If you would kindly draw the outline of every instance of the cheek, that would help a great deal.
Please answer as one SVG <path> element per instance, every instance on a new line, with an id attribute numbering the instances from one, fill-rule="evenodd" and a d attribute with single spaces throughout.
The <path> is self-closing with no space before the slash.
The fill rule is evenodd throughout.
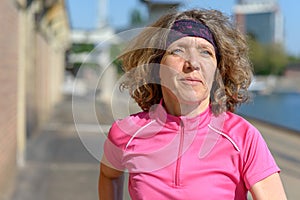
<path id="1" fill-rule="evenodd" d="M 178 65 L 180 63 L 176 62 L 176 59 L 172 59 L 167 56 L 163 58 L 160 64 L 160 67 L 159 74 L 161 81 L 162 81 L 166 82 L 167 80 L 172 79 L 172 77 L 176 76 L 176 74 L 180 71 Z"/>
<path id="2" fill-rule="evenodd" d="M 176 57 L 169 55 L 167 55 L 163 57 L 160 64 L 161 64 L 161 66 L 167 67 L 177 72 L 181 71 L 182 65 L 183 67 L 183 62 L 184 60 L 180 57 Z"/>
<path id="3" fill-rule="evenodd" d="M 216 69 L 216 67 L 212 66 L 210 67 L 205 69 L 204 73 L 204 77 L 206 81 L 206 82 L 210 89 L 212 86 L 212 84 L 214 80 Z"/>
<path id="4" fill-rule="evenodd" d="M 173 80 L 178 72 L 172 68 L 168 66 L 161 64 L 160 67 L 159 73 L 161 85 L 164 86 L 171 87 L 172 84 L 173 86 Z"/>

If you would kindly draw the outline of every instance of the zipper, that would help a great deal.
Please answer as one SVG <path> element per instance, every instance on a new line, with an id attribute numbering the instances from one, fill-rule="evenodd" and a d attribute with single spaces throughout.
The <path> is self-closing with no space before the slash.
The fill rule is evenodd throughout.
<path id="1" fill-rule="evenodd" d="M 178 153 L 176 164 L 175 175 L 175 186 L 178 187 L 180 186 L 180 175 L 181 159 L 183 149 L 184 133 L 184 125 L 182 121 L 180 123 L 181 130 L 180 131 L 180 140 L 179 144 Z"/>

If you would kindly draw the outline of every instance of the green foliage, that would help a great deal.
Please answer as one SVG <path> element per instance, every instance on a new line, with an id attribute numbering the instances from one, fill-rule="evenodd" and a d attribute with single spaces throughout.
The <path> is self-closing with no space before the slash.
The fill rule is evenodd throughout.
<path id="1" fill-rule="evenodd" d="M 76 53 L 91 52 L 95 47 L 95 45 L 94 44 L 82 43 L 76 43 L 78 44 L 73 44 L 71 49 L 71 53 Z"/>
<path id="2" fill-rule="evenodd" d="M 273 44 L 265 45 L 261 44 L 258 42 L 252 37 L 251 36 L 249 40 L 250 54 L 250 58 L 253 64 L 254 68 L 254 73 L 258 75 L 267 75 L 271 74 L 275 75 L 279 75 L 283 72 L 284 68 L 289 62 L 288 56 L 285 51 L 283 46 L 279 44 Z"/>
<path id="3" fill-rule="evenodd" d="M 298 56 L 288 56 L 289 62 L 292 63 L 300 63 L 300 55 Z"/>
<path id="4" fill-rule="evenodd" d="M 267 60 L 271 75 L 272 74 L 277 75 L 281 74 L 288 63 L 288 58 L 287 54 L 286 54 L 283 46 L 278 44 L 272 44 L 267 46 L 266 47 L 266 54 L 269 59 Z"/>
<path id="5" fill-rule="evenodd" d="M 142 19 L 140 11 L 136 9 L 134 9 L 131 13 L 131 25 L 138 25 L 143 23 L 143 19 Z"/>
<path id="6" fill-rule="evenodd" d="M 74 43 L 68 53 L 71 54 L 84 53 L 88 53 L 92 51 L 95 47 L 95 45 L 94 44 L 86 43 Z M 81 67 L 87 67 L 95 69 L 97 69 L 100 67 L 97 64 L 93 63 L 85 63 L 77 62 L 72 64 L 74 65 L 69 69 L 68 70 L 75 76 L 76 76 L 78 72 Z"/>
<path id="7" fill-rule="evenodd" d="M 117 68 L 118 75 L 119 74 L 123 74 L 124 72 L 122 68 L 122 63 L 120 59 L 118 59 L 118 56 L 121 54 L 123 46 L 125 45 L 121 44 L 113 44 L 115 45 L 111 45 L 110 52 L 110 57 L 112 61 L 113 59 L 113 63 Z"/>
<path id="8" fill-rule="evenodd" d="M 90 68 L 96 71 L 100 70 L 99 69 L 99 65 L 95 63 L 82 63 L 76 62 L 75 64 L 74 62 L 72 69 L 70 71 L 74 74 L 72 75 L 76 76 L 78 72 L 81 67 L 88 68 Z"/>
<path id="9" fill-rule="evenodd" d="M 113 63 L 117 68 L 118 75 L 119 74 L 123 74 L 122 66 L 122 62 L 118 59 L 116 58 L 119 56 L 124 45 L 122 44 L 112 44 L 110 48 L 110 57 L 112 61 L 113 59 Z M 90 52 L 94 50 L 95 46 L 94 44 L 82 43 L 80 44 L 76 43 L 78 44 L 73 44 L 71 49 L 70 52 L 71 53 L 77 53 Z M 73 65 L 72 72 L 75 76 L 81 67 L 90 68 L 97 70 L 100 67 L 96 64 L 94 63 L 74 63 Z"/>

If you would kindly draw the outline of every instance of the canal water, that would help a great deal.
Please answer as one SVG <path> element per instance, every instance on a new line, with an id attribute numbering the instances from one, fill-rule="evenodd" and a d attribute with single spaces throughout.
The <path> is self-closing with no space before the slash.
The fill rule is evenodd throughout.
<path id="1" fill-rule="evenodd" d="M 253 93 L 252 101 L 247 104 L 242 105 L 238 110 L 237 113 L 244 115 L 244 116 L 256 119 L 277 125 L 288 128 L 292 130 L 300 131 L 300 93 L 275 93 L 268 95 L 262 95 Z"/>

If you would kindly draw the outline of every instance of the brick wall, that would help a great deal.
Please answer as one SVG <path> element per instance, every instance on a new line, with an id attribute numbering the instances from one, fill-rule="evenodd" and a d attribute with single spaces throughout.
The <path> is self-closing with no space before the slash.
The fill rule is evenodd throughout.
<path id="1" fill-rule="evenodd" d="M 0 26 L 1 30 L 0 39 L 0 107 L 1 111 L 0 118 L 0 198 L 3 193 L 3 189 L 8 183 L 9 177 L 13 172 L 16 165 L 16 145 L 17 141 L 16 137 L 17 127 L 17 90 L 18 70 L 17 72 L 18 64 L 18 14 L 13 1 L 9 0 L 0 0 Z"/>
<path id="2" fill-rule="evenodd" d="M 4 198 L 13 176 L 12 176 L 18 167 L 26 163 L 23 156 L 26 151 L 26 142 L 34 131 L 46 122 L 53 107 L 61 99 L 61 93 L 60 88 L 62 83 L 64 71 L 64 52 L 68 44 L 68 32 L 67 19 L 58 18 L 66 24 L 55 31 L 62 31 L 63 38 L 54 37 L 54 30 L 51 26 L 50 20 L 55 20 L 60 16 L 65 12 L 64 7 L 57 7 L 61 10 L 52 10 L 52 15 L 57 18 L 51 18 L 47 13 L 41 21 L 36 20 L 35 15 L 45 11 L 39 6 L 40 0 L 33 1 L 34 6 L 25 7 L 24 0 L 0 0 L 0 105 L 0 199 Z M 64 1 L 56 1 L 57 5 Z M 56 11 L 58 14 L 54 15 Z"/>

